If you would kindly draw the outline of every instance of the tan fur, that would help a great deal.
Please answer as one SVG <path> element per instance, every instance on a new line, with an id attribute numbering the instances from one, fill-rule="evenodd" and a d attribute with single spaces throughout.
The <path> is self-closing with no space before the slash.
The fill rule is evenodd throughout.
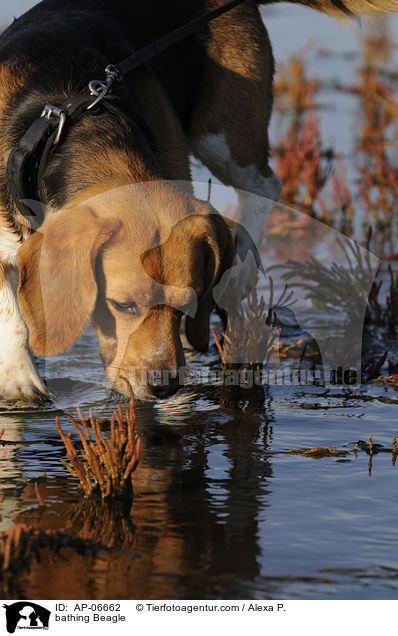
<path id="1" fill-rule="evenodd" d="M 97 293 L 95 274 L 95 262 L 99 250 L 118 230 L 121 224 L 118 220 L 98 219 L 89 208 L 78 207 L 73 210 L 60 211 L 55 215 L 48 217 L 42 227 L 42 231 L 34 234 L 23 244 L 18 255 L 18 264 L 20 271 L 20 283 L 18 293 L 20 308 L 29 327 L 30 337 L 30 345 L 37 354 L 42 356 L 59 354 L 72 346 L 81 334 L 89 320 L 94 307 Z"/>
<path id="2" fill-rule="evenodd" d="M 135 211 L 126 220 L 118 237 L 104 250 L 96 309 L 93 314 L 93 325 L 99 338 L 101 350 L 109 376 L 114 386 L 126 393 L 125 377 L 129 379 L 132 385 L 136 387 L 145 382 L 144 372 L 154 369 L 158 371 L 168 370 L 176 374 L 185 361 L 179 334 L 180 323 L 186 303 L 193 297 L 198 299 L 199 309 L 203 303 L 208 303 L 207 294 L 213 281 L 230 266 L 233 252 L 230 231 L 219 216 L 220 227 L 208 214 L 215 211 L 208 205 L 194 200 L 175 189 L 165 186 L 143 184 L 134 190 Z M 139 315 L 133 318 L 119 313 L 106 302 L 107 297 L 122 301 L 132 299 L 139 305 Z M 149 236 L 147 231 L 139 231 L 141 226 L 157 228 L 158 237 Z M 209 312 L 202 324 L 196 323 L 198 328 L 197 339 L 201 328 L 208 333 Z M 129 231 L 133 225 L 136 238 L 133 243 Z M 127 196 L 127 192 L 121 191 L 121 197 Z M 161 217 L 156 216 L 161 209 Z M 228 249 L 222 248 L 228 244 Z"/>
<path id="3" fill-rule="evenodd" d="M 215 282 L 231 265 L 233 252 L 231 235 L 225 223 L 209 205 L 195 200 L 177 189 L 155 182 L 124 187 L 91 197 L 85 204 L 59 211 L 47 218 L 40 230 L 25 242 L 18 255 L 20 271 L 19 303 L 29 329 L 31 347 L 38 355 L 54 355 L 68 349 L 81 334 L 91 316 L 100 344 L 101 351 L 110 380 L 121 392 L 128 392 L 124 377 L 130 380 L 138 395 L 148 397 L 144 372 L 152 369 L 176 372 L 185 363 L 179 332 L 184 307 L 192 300 L 198 299 L 200 309 L 194 321 L 195 328 L 192 333 L 194 344 L 208 339 L 208 322 L 213 303 L 209 292 Z M 109 300 L 136 302 L 140 310 L 137 318 L 121 313 L 112 306 Z"/>
<path id="4" fill-rule="evenodd" d="M 224 133 L 233 158 L 240 166 L 254 165 L 261 174 L 268 175 L 268 126 L 272 108 L 273 55 L 267 32 L 256 7 L 248 3 L 210 23 L 206 44 L 208 58 L 204 75 L 205 80 L 199 93 L 199 100 L 195 109 L 190 135 L 195 147 L 195 140 L 214 134 Z M 241 185 L 232 182 L 216 162 L 209 167 L 219 179 L 229 185 Z M 220 5 L 219 0 L 213 0 L 207 3 L 209 9 Z"/>
<path id="5" fill-rule="evenodd" d="M 346 17 L 349 15 L 366 14 L 370 15 L 380 13 L 386 13 L 398 10 L 398 0 L 283 0 L 296 4 L 301 4 L 317 10 L 324 13 L 338 17 Z M 263 4 L 273 4 L 270 2 Z"/>
<path id="6" fill-rule="evenodd" d="M 7 269 L 5 264 L 3 264 L 0 260 L 0 290 L 5 288 L 7 286 L 7 282 L 6 271 Z M 6 306 L 1 308 L 1 312 L 3 315 L 5 319 L 10 319 L 9 318 L 11 314 L 11 308 L 8 306 Z"/>
<path id="7" fill-rule="evenodd" d="M 26 85 L 26 79 L 32 71 L 32 66 L 29 64 L 18 59 L 0 63 L 0 78 L 1 94 L 2 98 L 0 102 L 0 122 L 3 121 L 4 116 L 8 114 L 7 111 L 13 100 L 14 95 Z"/>

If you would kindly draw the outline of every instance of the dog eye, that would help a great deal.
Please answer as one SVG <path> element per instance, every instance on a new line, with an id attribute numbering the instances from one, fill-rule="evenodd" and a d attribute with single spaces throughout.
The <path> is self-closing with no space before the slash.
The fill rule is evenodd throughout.
<path id="1" fill-rule="evenodd" d="M 109 300 L 110 304 L 118 311 L 131 315 L 136 315 L 137 313 L 138 308 L 136 303 L 132 302 L 120 303 L 114 300 L 110 299 Z"/>

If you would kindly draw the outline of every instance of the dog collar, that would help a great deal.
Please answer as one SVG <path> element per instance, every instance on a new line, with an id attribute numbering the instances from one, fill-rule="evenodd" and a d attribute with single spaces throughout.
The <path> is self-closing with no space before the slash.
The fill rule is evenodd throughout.
<path id="1" fill-rule="evenodd" d="M 36 119 L 10 153 L 7 164 L 7 178 L 9 189 L 15 204 L 22 215 L 28 219 L 32 230 L 36 230 L 44 220 L 43 213 L 36 213 L 27 205 L 25 201 L 44 201 L 42 188 L 44 171 L 67 129 L 82 115 L 93 102 L 93 97 L 89 95 L 81 95 L 71 98 L 59 107 L 51 105 L 45 106 L 40 118 Z M 120 113 L 120 109 L 108 100 L 104 100 L 102 105 L 114 114 Z"/>

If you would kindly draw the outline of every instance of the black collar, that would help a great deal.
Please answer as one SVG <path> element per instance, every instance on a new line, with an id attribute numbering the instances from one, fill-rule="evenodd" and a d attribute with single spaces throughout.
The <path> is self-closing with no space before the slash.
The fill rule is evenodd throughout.
<path id="1" fill-rule="evenodd" d="M 14 203 L 28 222 L 32 231 L 36 230 L 44 220 L 44 206 L 35 205 L 33 210 L 30 204 L 34 202 L 43 202 L 43 176 L 46 169 L 63 136 L 75 121 L 79 119 L 93 101 L 93 96 L 86 94 L 71 98 L 59 107 L 48 105 L 44 109 L 40 118 L 36 119 L 9 155 L 7 166 L 7 181 Z M 116 116 L 126 116 L 124 112 L 112 101 L 108 98 L 101 101 L 90 113 L 95 114 L 104 109 Z"/>

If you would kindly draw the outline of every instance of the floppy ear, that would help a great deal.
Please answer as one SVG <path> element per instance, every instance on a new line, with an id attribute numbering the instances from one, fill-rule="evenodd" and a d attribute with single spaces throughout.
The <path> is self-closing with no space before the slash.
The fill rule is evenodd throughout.
<path id="1" fill-rule="evenodd" d="M 222 276 L 233 264 L 235 249 L 232 234 L 223 217 L 215 211 L 205 216 L 207 229 L 200 239 L 201 248 L 205 250 L 205 264 L 203 274 L 203 290 L 198 300 L 197 312 L 194 318 L 187 316 L 186 321 L 186 331 L 187 339 L 194 348 L 202 352 L 208 351 L 210 332 L 210 315 L 215 306 L 212 290 Z"/>
<path id="2" fill-rule="evenodd" d="M 39 230 L 28 239 L 19 250 L 17 259 L 20 272 L 20 281 L 18 291 L 18 297 L 22 315 L 29 329 L 30 345 L 34 352 L 41 356 L 49 356 L 61 353 L 72 346 L 80 336 L 88 322 L 95 305 L 97 290 L 95 274 L 95 264 L 99 249 L 119 230 L 121 223 L 116 219 L 100 219 L 86 205 L 63 210 L 49 215 Z"/>

